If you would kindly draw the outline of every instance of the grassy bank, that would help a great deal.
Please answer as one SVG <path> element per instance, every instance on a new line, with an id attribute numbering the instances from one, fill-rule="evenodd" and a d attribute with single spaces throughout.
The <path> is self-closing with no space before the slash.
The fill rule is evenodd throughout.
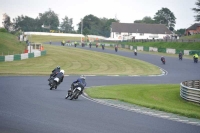
<path id="1" fill-rule="evenodd" d="M 66 74 L 84 74 L 107 75 L 142 75 L 159 74 L 161 73 L 158 67 L 146 62 L 134 59 L 121 56 L 92 51 L 86 50 L 82 50 L 77 48 L 71 47 L 67 47 L 48 45 L 44 45 L 44 49 L 47 50 L 47 54 L 48 55 L 19 61 L 7 62 L 0 62 L 0 74 L 3 75 L 46 75 L 50 73 L 52 69 L 59 65 L 63 69 L 66 71 Z"/>
<path id="2" fill-rule="evenodd" d="M 32 35 L 28 37 L 29 39 L 29 41 L 34 42 L 41 42 L 39 43 L 46 42 L 51 42 L 49 41 L 56 42 L 60 42 L 64 40 L 67 41 L 81 41 L 81 37 L 73 37 L 59 36 L 55 36 L 41 35 Z"/>
<path id="3" fill-rule="evenodd" d="M 139 42 L 123 42 L 120 44 L 124 44 L 134 46 L 145 46 L 150 47 L 165 48 L 171 48 L 181 50 L 200 50 L 200 43 L 198 42 L 143 42 L 145 43 Z"/>
<path id="4" fill-rule="evenodd" d="M 19 54 L 23 53 L 26 45 L 25 42 L 20 43 L 17 38 L 17 37 L 9 33 L 1 32 L 0 33 L 0 55 L 8 55 Z"/>
<path id="5" fill-rule="evenodd" d="M 98 87 L 86 89 L 85 91 L 90 97 L 100 99 L 111 99 L 118 100 L 138 105 L 143 106 L 154 109 L 172 113 L 179 114 L 183 116 L 191 117 L 192 118 L 196 118 L 200 119 L 200 105 L 183 100 L 180 96 L 180 85 L 178 84 L 164 84 L 166 85 L 161 84 L 159 85 L 126 85 L 108 86 Z"/>

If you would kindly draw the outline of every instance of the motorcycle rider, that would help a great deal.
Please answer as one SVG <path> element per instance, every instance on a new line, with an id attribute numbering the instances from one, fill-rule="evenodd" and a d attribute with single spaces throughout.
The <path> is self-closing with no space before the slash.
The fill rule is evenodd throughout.
<path id="1" fill-rule="evenodd" d="M 51 77 L 55 77 L 58 72 L 60 72 L 60 66 L 57 66 L 56 68 L 52 70 L 52 74 L 50 74 L 50 76 L 48 80 L 49 81 Z"/>
<path id="2" fill-rule="evenodd" d="M 166 60 L 165 59 L 162 55 L 161 57 L 161 60 L 162 62 Z"/>
<path id="3" fill-rule="evenodd" d="M 55 79 L 56 77 L 59 78 L 59 82 L 56 84 L 59 85 L 62 81 L 63 83 L 64 76 L 64 72 L 66 71 L 62 70 L 56 74 Z M 56 85 L 56 87 L 55 90 L 57 87 Z"/>
<path id="4" fill-rule="evenodd" d="M 137 51 L 138 50 L 134 49 L 134 54 L 137 55 Z"/>
<path id="5" fill-rule="evenodd" d="M 179 54 L 179 60 L 182 60 L 182 56 L 183 56 L 181 51 Z"/>
<path id="6" fill-rule="evenodd" d="M 90 41 L 89 47 L 90 45 L 90 49 L 92 45 Z"/>
<path id="7" fill-rule="evenodd" d="M 81 95 L 86 85 L 85 79 L 87 78 L 83 75 L 81 75 L 80 78 L 79 78 L 71 84 L 71 90 L 72 92 L 75 88 L 74 84 L 79 83 L 78 86 L 81 87 Z M 76 87 L 77 87 L 77 86 L 76 85 Z"/>
<path id="8" fill-rule="evenodd" d="M 197 53 L 193 55 L 194 61 L 195 63 L 195 59 L 197 61 L 196 64 L 198 61 L 198 54 Z"/>
<path id="9" fill-rule="evenodd" d="M 118 47 L 118 45 L 115 45 L 115 50 L 117 53 Z"/>
<path id="10" fill-rule="evenodd" d="M 105 44 L 101 44 L 103 51 L 105 47 Z"/>

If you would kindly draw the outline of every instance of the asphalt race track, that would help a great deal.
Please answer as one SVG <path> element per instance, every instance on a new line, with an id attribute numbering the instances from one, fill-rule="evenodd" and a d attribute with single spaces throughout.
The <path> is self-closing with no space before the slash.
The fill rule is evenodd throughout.
<path id="1" fill-rule="evenodd" d="M 190 133 L 200 133 L 200 126 L 166 119 L 138 113 L 133 111 L 129 111 L 108 106 L 94 102 L 83 97 L 79 97 L 79 99 L 73 101 L 64 99 L 71 82 L 75 80 L 79 76 L 66 76 L 63 83 L 55 90 L 50 91 L 47 83 L 48 76 L 0 76 L 0 132 L 5 133 Z M 88 76 L 86 80 L 87 82 L 87 87 L 96 86 L 120 84 L 147 84 L 170 83 L 179 83 L 186 80 L 200 79 L 200 72 L 199 74 L 200 63 L 193 63 L 193 60 L 185 59 L 179 62 L 178 58 L 170 57 L 166 57 L 166 65 L 162 64 L 159 56 L 155 55 L 141 54 L 143 53 L 138 52 L 138 56 L 134 56 L 133 52 L 118 51 L 117 53 L 111 49 L 91 48 L 85 47 L 82 49 L 92 50 L 125 56 L 142 60 L 149 62 L 158 66 L 165 70 L 166 70 L 166 75 L 160 76 L 111 76 Z M 53 43 L 56 44 L 60 46 L 60 43 Z"/>

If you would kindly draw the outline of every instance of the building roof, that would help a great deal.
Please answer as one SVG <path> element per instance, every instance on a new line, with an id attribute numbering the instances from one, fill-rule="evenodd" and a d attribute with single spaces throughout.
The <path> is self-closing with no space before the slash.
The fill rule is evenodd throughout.
<path id="1" fill-rule="evenodd" d="M 198 26 L 199 27 L 200 27 L 200 23 L 196 23 L 194 24 L 188 28 L 186 29 L 189 30 L 196 30 Z"/>
<path id="2" fill-rule="evenodd" d="M 123 23 L 113 22 L 111 26 L 112 30 L 112 32 L 121 32 L 136 33 L 145 33 L 160 34 L 172 34 L 172 32 L 167 28 L 165 24 L 152 24 L 136 23 Z"/>

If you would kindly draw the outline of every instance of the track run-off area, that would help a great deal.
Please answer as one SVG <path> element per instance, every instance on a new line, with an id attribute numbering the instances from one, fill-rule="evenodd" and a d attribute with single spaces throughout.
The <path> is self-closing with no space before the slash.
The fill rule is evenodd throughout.
<path id="1" fill-rule="evenodd" d="M 119 103 L 96 100 L 83 96 L 76 100 L 66 100 L 65 97 L 70 86 L 73 81 L 79 77 L 77 76 L 66 75 L 62 84 L 59 85 L 57 90 L 49 90 L 48 81 L 47 82 L 48 76 L 0 76 L 0 124 L 0 132 L 11 133 L 89 133 L 189 133 L 187 132 L 196 133 L 200 133 L 200 127 L 199 120 L 193 121 L 176 118 L 175 116 L 169 118 L 164 112 L 151 112 L 137 106 L 133 107 Z M 178 58 L 165 56 L 166 62 L 164 66 L 160 60 L 160 56 L 146 53 L 140 53 L 139 50 L 137 56 L 134 55 L 133 51 L 124 51 L 120 50 L 116 52 L 112 49 L 107 49 L 103 50 L 100 48 L 91 47 L 93 48 L 77 46 L 78 48 L 113 54 L 117 54 L 123 56 L 137 59 L 145 61 L 155 65 L 159 67 L 163 70 L 163 74 L 157 76 L 153 75 L 145 76 L 130 75 L 124 76 L 117 76 L 119 75 L 111 76 L 110 75 L 104 76 L 88 75 L 86 80 L 87 84 L 87 87 L 123 84 L 178 84 L 187 80 L 195 80 L 200 79 L 200 72 L 199 74 L 200 63 L 193 63 L 193 59 L 185 59 L 183 55 L 183 61 L 178 60 Z M 59 43 L 52 43 L 61 47 Z"/>

